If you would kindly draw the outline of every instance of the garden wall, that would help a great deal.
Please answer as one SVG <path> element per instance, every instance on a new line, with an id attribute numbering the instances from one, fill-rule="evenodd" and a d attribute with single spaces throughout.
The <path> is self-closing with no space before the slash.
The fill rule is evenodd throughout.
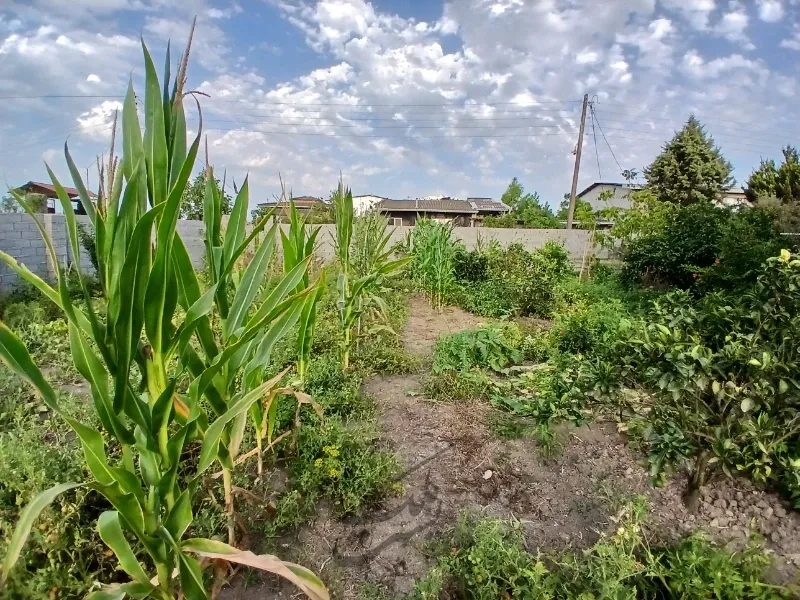
<path id="1" fill-rule="evenodd" d="M 454 236 L 461 240 L 469 250 L 496 239 L 504 246 L 517 241 L 531 251 L 542 246 L 548 241 L 553 240 L 563 244 L 576 265 L 580 265 L 588 250 L 591 233 L 585 230 L 476 228 L 458 227 L 454 229 Z M 26 265 L 31 271 L 51 281 L 56 274 L 38 230 L 32 218 L 25 214 L 2 213 L 0 217 L 0 249 Z M 52 238 L 58 258 L 62 265 L 71 265 L 74 261 L 68 242 L 64 215 L 44 214 L 39 216 L 45 228 Z M 177 227 L 196 268 L 202 267 L 204 252 L 203 223 L 199 221 L 180 220 Z M 334 225 L 322 225 L 318 240 L 318 255 L 323 262 L 333 259 Z M 18 282 L 17 276 L 4 263 L 0 263 L 0 291 L 9 292 Z M 392 243 L 402 241 L 413 228 L 409 226 L 396 227 L 392 235 Z M 81 250 L 81 266 L 89 272 L 92 268 L 87 253 Z M 596 247 L 594 254 L 606 259 L 605 253 Z M 86 224 L 90 223 L 87 216 L 79 216 L 78 221 Z"/>

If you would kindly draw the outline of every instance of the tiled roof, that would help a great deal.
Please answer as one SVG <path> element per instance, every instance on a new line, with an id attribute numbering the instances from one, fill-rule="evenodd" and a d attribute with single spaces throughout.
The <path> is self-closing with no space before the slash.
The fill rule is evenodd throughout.
<path id="1" fill-rule="evenodd" d="M 510 207 L 499 201 L 495 200 L 492 198 L 467 198 L 467 201 L 477 210 L 484 212 L 506 212 L 510 211 Z"/>
<path id="2" fill-rule="evenodd" d="M 467 213 L 473 213 L 476 211 L 467 201 L 449 198 L 444 198 L 439 200 L 426 200 L 422 199 L 408 200 L 401 200 L 387 199 L 382 201 L 376 205 L 379 210 L 393 211 L 422 212 L 444 212 Z"/>
<path id="3" fill-rule="evenodd" d="M 319 198 L 308 196 L 301 196 L 297 197 L 293 197 L 292 199 L 294 203 L 298 208 L 303 207 L 311 207 L 324 202 Z M 289 207 L 289 201 L 277 201 L 273 200 L 257 204 L 260 207 L 265 208 L 269 208 L 277 206 L 283 207 L 285 206 Z"/>
<path id="4" fill-rule="evenodd" d="M 41 188 L 48 192 L 52 193 L 53 197 L 56 197 L 56 191 L 54 185 L 46 183 L 30 181 L 19 188 L 28 191 L 32 188 Z M 75 188 L 63 186 L 63 189 L 70 198 L 76 198 L 79 194 L 78 190 Z M 96 198 L 96 194 L 88 189 L 87 191 L 89 198 Z"/>

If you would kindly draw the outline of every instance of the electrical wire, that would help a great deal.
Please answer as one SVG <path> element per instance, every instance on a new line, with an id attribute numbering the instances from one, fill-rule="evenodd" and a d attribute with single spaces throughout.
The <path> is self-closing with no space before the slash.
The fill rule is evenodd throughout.
<path id="1" fill-rule="evenodd" d="M 602 175 L 600 165 L 599 152 L 597 144 L 596 132 L 595 125 L 595 116 L 594 103 L 590 103 L 590 113 L 592 130 L 594 142 L 598 171 L 598 179 L 602 182 Z"/>
<path id="2" fill-rule="evenodd" d="M 606 143 L 612 156 L 620 171 L 620 173 L 624 170 L 617 159 L 612 147 L 608 141 L 600 123 L 595 117 L 596 123 L 597 121 L 597 126 L 600 131 L 602 136 Z"/>

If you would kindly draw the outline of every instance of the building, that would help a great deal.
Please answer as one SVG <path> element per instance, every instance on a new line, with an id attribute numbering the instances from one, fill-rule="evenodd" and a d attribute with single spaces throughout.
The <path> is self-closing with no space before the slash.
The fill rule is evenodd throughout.
<path id="1" fill-rule="evenodd" d="M 643 189 L 644 185 L 636 184 L 605 182 L 595 182 L 577 194 L 577 198 L 588 202 L 594 211 L 610 208 L 616 208 L 627 209 L 631 207 L 630 194 L 635 191 Z"/>
<path id="2" fill-rule="evenodd" d="M 354 213 L 357 215 L 362 215 L 371 210 L 379 203 L 388 199 L 384 197 L 373 195 L 359 195 L 357 196 L 353 196 L 353 201 Z"/>
<path id="3" fill-rule="evenodd" d="M 397 226 L 403 225 L 414 226 L 418 218 L 427 218 L 441 222 L 452 222 L 455 226 L 466 227 L 480 226 L 485 216 L 506 213 L 511 209 L 502 203 L 489 198 L 470 198 L 466 200 L 443 197 L 444 198 L 403 200 L 384 199 L 375 205 L 378 210 L 389 218 L 390 224 Z"/>
<path id="4" fill-rule="evenodd" d="M 594 211 L 610 208 L 630 209 L 631 205 L 630 193 L 646 187 L 640 184 L 628 184 L 604 182 L 595 182 L 579 193 L 576 197 L 589 202 Z M 733 208 L 753 205 L 747 200 L 744 190 L 740 188 L 732 188 L 722 194 L 715 204 L 719 207 L 726 207 Z M 608 198 L 600 196 L 604 194 L 611 194 Z"/>
<path id="5" fill-rule="evenodd" d="M 47 198 L 47 213 L 56 213 L 56 205 L 58 198 L 54 185 L 40 182 L 30 181 L 16 189 L 22 193 L 37 194 Z M 76 188 L 68 187 L 63 187 L 64 191 L 73 203 L 73 208 L 76 214 L 85 216 L 86 212 L 79 198 L 79 193 Z M 87 190 L 87 194 L 90 199 L 97 199 L 97 194 Z"/>

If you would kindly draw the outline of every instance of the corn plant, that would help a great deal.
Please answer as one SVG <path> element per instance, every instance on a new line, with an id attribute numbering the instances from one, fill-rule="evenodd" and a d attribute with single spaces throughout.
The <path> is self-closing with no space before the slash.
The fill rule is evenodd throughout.
<path id="1" fill-rule="evenodd" d="M 36 389 L 49 409 L 67 421 L 79 437 L 92 480 L 85 483 L 62 483 L 40 494 L 24 508 L 2 564 L 2 581 L 17 561 L 36 517 L 63 491 L 83 485 L 102 494 L 114 508 L 99 516 L 97 530 L 132 580 L 90 594 L 93 599 L 145 598 L 207 600 L 200 558 L 225 560 L 274 572 L 294 582 L 311 598 L 329 598 L 320 580 L 305 568 L 268 555 L 259 556 L 215 540 L 185 537 L 193 522 L 192 508 L 199 483 L 215 462 L 231 471 L 247 414 L 255 409 L 268 414 L 273 410 L 280 375 L 263 382 L 263 352 L 298 319 L 308 293 L 292 293 L 305 272 L 307 261 L 299 264 L 253 309 L 270 244 L 264 244 L 235 286 L 231 282 L 235 263 L 264 221 L 245 237 L 243 224 L 248 194 L 241 192 L 224 237 L 221 233 L 215 194 L 206 194 L 207 244 L 213 283 L 202 292 L 185 245 L 176 231 L 180 202 L 198 152 L 202 126 L 188 149 L 183 99 L 189 48 L 185 52 L 170 92 L 169 49 L 167 53 L 163 93 L 148 49 L 142 44 L 145 64 L 144 132 L 142 136 L 132 82 L 129 86 L 122 111 L 122 160 L 109 160 L 108 193 L 93 203 L 65 144 L 66 160 L 75 186 L 94 228 L 99 278 L 108 302 L 105 317 L 101 318 L 84 283 L 85 310 L 73 304 L 53 243 L 25 200 L 16 195 L 24 210 L 35 220 L 57 272 L 55 288 L 3 252 L 0 259 L 62 309 L 68 321 L 72 357 L 78 371 L 90 383 L 92 399 L 105 435 L 62 413 L 54 391 L 17 337 L 0 322 L 0 359 Z M 64 212 L 72 253 L 79 256 L 79 241 L 72 203 L 50 168 L 49 173 Z M 222 332 L 217 336 L 208 317 L 214 309 L 220 314 Z M 134 550 L 146 552 L 149 560 L 140 563 Z M 108 453 L 105 438 L 120 452 Z M 178 393 L 180 383 L 189 380 L 185 393 Z"/>
<path id="2" fill-rule="evenodd" d="M 342 369 L 347 369 L 349 365 L 350 352 L 361 330 L 360 324 L 363 317 L 369 312 L 379 316 L 385 313 L 385 305 L 379 293 L 386 278 L 398 273 L 411 259 L 410 258 L 392 259 L 393 250 L 385 250 L 392 234 L 383 233 L 377 244 L 366 273 L 359 274 L 355 272 L 352 258 L 354 221 L 352 193 L 340 184 L 333 198 L 336 223 L 335 228 L 336 236 L 334 241 L 335 253 L 340 265 L 340 271 L 337 282 L 338 299 L 337 304 L 342 331 L 341 354 Z M 377 324 L 378 328 L 386 329 L 386 324 Z"/>
<path id="3" fill-rule="evenodd" d="M 299 264 L 309 259 L 313 254 L 320 227 L 306 229 L 306 218 L 301 219 L 293 201 L 290 198 L 290 225 L 288 235 L 281 230 L 284 272 L 289 273 Z M 309 360 L 317 314 L 316 306 L 324 291 L 324 275 L 321 275 L 314 291 L 306 297 L 300 317 L 300 324 L 297 342 L 297 372 L 301 382 L 305 381 Z M 299 292 L 309 287 L 309 275 L 307 271 L 295 291 Z"/>
<path id="4" fill-rule="evenodd" d="M 416 224 L 411 237 L 412 254 L 414 259 L 412 271 L 415 279 L 427 293 L 431 305 L 438 310 L 442 309 L 445 301 L 455 284 L 454 270 L 457 247 L 456 243 L 452 238 L 453 225 L 440 223 L 427 219 L 420 219 Z"/>

